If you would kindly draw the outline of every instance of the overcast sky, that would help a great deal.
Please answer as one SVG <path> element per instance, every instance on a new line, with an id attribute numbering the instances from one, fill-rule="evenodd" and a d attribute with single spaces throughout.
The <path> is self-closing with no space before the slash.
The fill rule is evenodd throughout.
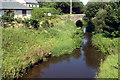
<path id="1" fill-rule="evenodd" d="M 89 0 L 79 0 L 82 1 L 85 6 Z"/>

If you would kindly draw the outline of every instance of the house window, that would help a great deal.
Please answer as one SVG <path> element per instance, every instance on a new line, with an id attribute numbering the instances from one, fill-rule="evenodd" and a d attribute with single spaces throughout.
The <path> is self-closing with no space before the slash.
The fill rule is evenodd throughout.
<path id="1" fill-rule="evenodd" d="M 22 15 L 25 16 L 26 16 L 26 10 L 22 10 Z"/>
<path id="2" fill-rule="evenodd" d="M 14 16 L 14 11 L 10 10 L 6 10 L 4 11 L 5 15 L 10 16 Z"/>

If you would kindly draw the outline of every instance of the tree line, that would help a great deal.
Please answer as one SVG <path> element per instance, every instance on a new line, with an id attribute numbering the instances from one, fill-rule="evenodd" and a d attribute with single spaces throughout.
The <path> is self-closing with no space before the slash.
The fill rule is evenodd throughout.
<path id="1" fill-rule="evenodd" d="M 88 2 L 86 6 L 83 8 L 85 9 L 84 12 L 86 15 L 86 17 L 84 17 L 84 20 L 88 22 L 87 29 L 88 32 L 92 32 L 93 31 L 96 33 L 103 33 L 104 35 L 104 36 L 112 38 L 116 37 L 120 37 L 120 25 L 119 27 L 120 20 L 119 22 L 120 18 L 119 12 L 120 10 L 120 6 L 119 2 Z"/>
<path id="2" fill-rule="evenodd" d="M 69 14 L 70 12 L 70 2 L 39 2 L 40 7 L 43 8 L 47 8 L 45 7 L 50 8 L 54 8 L 58 10 L 62 13 L 68 14 L 67 13 Z M 80 1 L 76 2 L 72 2 L 72 13 L 77 14 L 82 14 L 83 12 L 84 5 L 82 5 L 84 4 Z"/>

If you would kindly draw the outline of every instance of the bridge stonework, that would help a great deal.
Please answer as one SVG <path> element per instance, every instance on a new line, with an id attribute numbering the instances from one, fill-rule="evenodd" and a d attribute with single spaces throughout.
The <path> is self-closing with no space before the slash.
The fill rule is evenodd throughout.
<path id="1" fill-rule="evenodd" d="M 61 18 L 66 19 L 66 18 L 69 19 L 75 23 L 79 20 L 83 20 L 83 17 L 86 15 L 84 14 L 72 14 L 68 15 L 60 15 Z"/>

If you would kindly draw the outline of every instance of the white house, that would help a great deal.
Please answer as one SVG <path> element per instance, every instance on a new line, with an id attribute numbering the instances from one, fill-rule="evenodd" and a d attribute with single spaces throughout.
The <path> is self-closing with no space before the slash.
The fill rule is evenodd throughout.
<path id="1" fill-rule="evenodd" d="M 16 1 L 21 3 L 29 7 L 39 7 L 39 5 L 37 1 L 35 0 L 16 0 Z"/>
<path id="2" fill-rule="evenodd" d="M 21 18 L 30 18 L 31 16 L 31 12 L 32 8 L 30 8 L 18 2 L 12 1 L 14 2 L 10 1 L 5 1 L 1 2 L 3 4 L 1 5 L 0 6 L 0 16 L 4 15 L 6 12 L 7 15 L 11 15 L 9 14 L 14 13 L 14 17 L 16 18 L 20 17 Z"/>

